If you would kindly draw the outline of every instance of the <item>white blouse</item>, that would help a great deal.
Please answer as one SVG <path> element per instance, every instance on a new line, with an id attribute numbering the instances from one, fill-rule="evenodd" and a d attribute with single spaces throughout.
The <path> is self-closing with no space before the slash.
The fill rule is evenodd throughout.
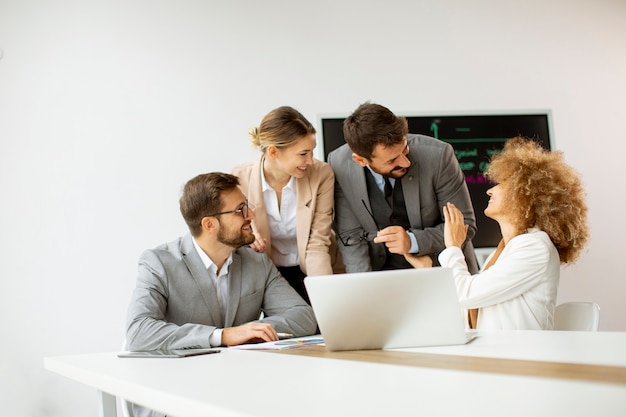
<path id="1" fill-rule="evenodd" d="M 472 276 L 468 271 L 462 251 L 457 247 L 450 247 L 441 252 L 438 258 L 441 265 L 453 269 L 459 300 L 462 308 L 466 309 L 479 308 L 477 330 L 551 330 L 553 326 L 553 317 L 560 276 L 560 262 L 557 250 L 546 233 L 536 228 L 531 228 L 526 234 L 518 235 L 509 241 L 496 261 L 490 268 Z M 492 255 L 486 260 L 487 264 Z"/>
<path id="2" fill-rule="evenodd" d="M 261 168 L 261 183 L 263 198 L 267 213 L 268 223 L 271 235 L 272 249 L 272 258 L 277 266 L 284 266 L 286 267 L 299 265 L 299 260 L 297 248 L 296 227 L 296 216 L 297 200 L 295 179 L 293 176 L 282 190 L 281 204 L 279 208 L 277 193 L 267 182 L 264 175 L 263 168 Z"/>

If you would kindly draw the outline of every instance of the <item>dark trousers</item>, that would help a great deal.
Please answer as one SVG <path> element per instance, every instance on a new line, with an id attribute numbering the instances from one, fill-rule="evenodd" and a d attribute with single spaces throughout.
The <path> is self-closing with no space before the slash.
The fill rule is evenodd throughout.
<path id="1" fill-rule="evenodd" d="M 278 266 L 278 269 L 281 274 L 306 302 L 310 305 L 310 301 L 304 285 L 304 279 L 306 276 L 302 271 L 299 266 L 283 267 Z"/>

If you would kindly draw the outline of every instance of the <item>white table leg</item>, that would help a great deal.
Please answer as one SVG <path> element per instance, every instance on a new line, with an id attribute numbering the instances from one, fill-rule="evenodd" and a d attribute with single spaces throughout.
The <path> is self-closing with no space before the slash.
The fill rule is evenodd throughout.
<path id="1" fill-rule="evenodd" d="M 106 393 L 102 391 L 98 391 L 98 401 L 99 417 L 116 417 L 116 397 L 110 394 Z"/>

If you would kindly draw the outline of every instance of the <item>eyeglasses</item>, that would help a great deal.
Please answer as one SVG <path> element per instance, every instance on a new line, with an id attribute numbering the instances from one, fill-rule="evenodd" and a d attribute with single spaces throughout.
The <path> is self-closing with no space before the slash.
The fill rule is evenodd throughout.
<path id="1" fill-rule="evenodd" d="M 362 242 L 366 241 L 370 241 L 374 239 L 377 233 L 371 233 L 366 231 L 359 228 L 346 231 L 342 233 L 335 233 L 341 242 L 345 246 L 354 246 L 358 245 Z"/>
<path id="2" fill-rule="evenodd" d="M 249 214 L 249 210 L 250 208 L 254 209 L 254 205 L 249 204 L 248 200 L 246 198 L 246 200 L 240 208 L 235 210 L 221 212 L 215 213 L 205 216 L 206 217 L 211 217 L 225 214 L 236 213 L 240 213 L 242 217 L 244 220 L 248 218 Z"/>
<path id="3" fill-rule="evenodd" d="M 365 241 L 371 241 L 377 236 L 377 232 L 368 232 L 360 228 L 356 228 L 341 233 L 337 232 L 336 234 L 339 239 L 344 246 L 355 246 L 360 244 Z M 366 210 L 374 222 L 376 226 L 377 230 L 381 230 L 377 222 L 372 213 L 368 208 L 364 200 L 362 200 L 362 204 L 363 204 Z"/>

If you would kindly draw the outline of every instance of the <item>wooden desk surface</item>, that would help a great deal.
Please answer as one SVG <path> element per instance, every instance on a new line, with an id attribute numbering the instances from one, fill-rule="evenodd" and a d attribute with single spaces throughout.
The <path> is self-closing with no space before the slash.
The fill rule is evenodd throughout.
<path id="1" fill-rule="evenodd" d="M 581 364 L 561 362 L 534 361 L 528 360 L 478 357 L 390 350 L 371 350 L 332 352 L 319 345 L 313 345 L 294 349 L 268 352 L 322 358 L 337 359 L 398 365 L 481 372 L 569 379 L 620 384 L 626 384 L 626 367 L 616 366 Z"/>

